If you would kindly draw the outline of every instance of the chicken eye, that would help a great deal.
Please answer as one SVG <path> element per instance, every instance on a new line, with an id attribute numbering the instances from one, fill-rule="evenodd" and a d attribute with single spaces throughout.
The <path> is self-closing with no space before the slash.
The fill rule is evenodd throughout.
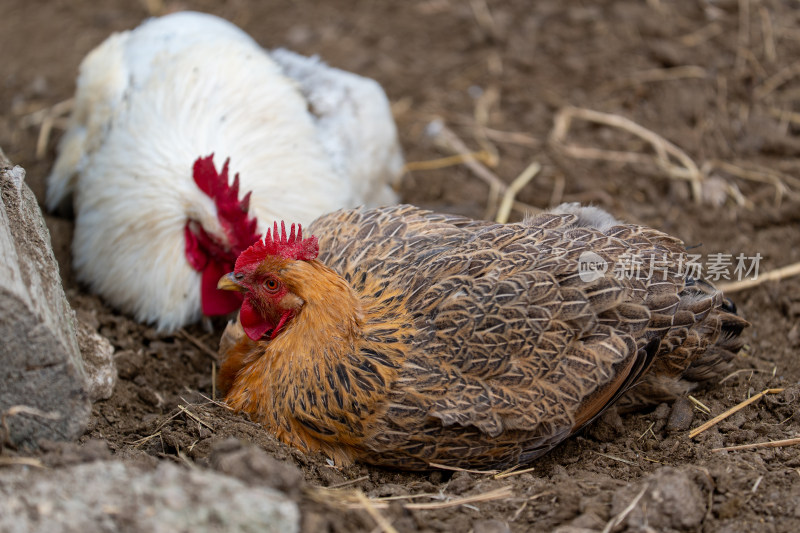
<path id="1" fill-rule="evenodd" d="M 270 278 L 265 281 L 264 285 L 268 291 L 273 292 L 277 291 L 280 285 L 278 281 L 274 278 Z"/>

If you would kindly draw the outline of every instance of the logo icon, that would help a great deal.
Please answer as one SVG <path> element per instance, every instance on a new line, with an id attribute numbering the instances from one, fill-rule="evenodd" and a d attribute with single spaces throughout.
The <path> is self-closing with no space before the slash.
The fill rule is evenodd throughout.
<path id="1" fill-rule="evenodd" d="M 608 262 L 596 253 L 589 251 L 585 251 L 579 256 L 578 263 L 578 272 L 580 279 L 584 282 L 591 282 L 604 276 L 608 269 Z"/>

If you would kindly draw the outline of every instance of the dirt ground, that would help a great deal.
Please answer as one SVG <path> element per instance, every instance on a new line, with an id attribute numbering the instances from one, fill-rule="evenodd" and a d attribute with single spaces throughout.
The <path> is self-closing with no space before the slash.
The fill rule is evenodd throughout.
<path id="1" fill-rule="evenodd" d="M 651 225 L 681 238 L 699 254 L 761 255 L 761 274 L 800 261 L 800 43 L 800 13 L 792 3 L 777 0 L 649 1 L 508 0 L 415 0 L 410 2 L 189 0 L 165 2 L 164 9 L 194 9 L 218 14 L 240 25 L 265 47 L 285 46 L 379 81 L 391 99 L 408 162 L 430 160 L 451 154 L 431 141 L 429 123 L 438 117 L 473 150 L 485 149 L 497 156 L 492 171 L 509 183 L 535 160 L 542 169 L 516 200 L 541 209 L 563 201 L 592 202 L 629 221 Z M 800 532 L 800 446 L 717 452 L 715 448 L 798 437 L 800 429 L 797 407 L 800 396 L 800 276 L 729 294 L 752 325 L 746 332 L 747 344 L 729 377 L 693 393 L 698 405 L 685 401 L 622 417 L 611 415 L 531 465 L 532 471 L 506 476 L 463 472 L 401 473 L 360 466 L 337 470 L 320 457 L 306 457 L 277 443 L 259 427 L 212 400 L 212 369 L 218 336 L 195 326 L 175 335 L 161 335 L 115 312 L 75 283 L 69 268 L 70 221 L 50 217 L 48 221 L 72 306 L 115 344 L 120 379 L 112 399 L 95 404 L 90 426 L 77 448 L 52 445 L 41 456 L 52 467 L 108 454 L 145 463 L 173 461 L 228 469 L 252 483 L 280 485 L 288 479 L 242 453 L 226 462 L 241 446 L 227 439 L 235 437 L 302 471 L 308 486 L 294 492 L 304 512 L 304 531 L 481 531 L 626 531 Z M 60 132 L 58 120 L 40 158 L 35 154 L 43 110 L 71 97 L 81 57 L 112 32 L 135 27 L 147 14 L 144 2 L 3 0 L 0 10 L 0 144 L 12 161 L 27 168 L 28 182 L 41 201 Z M 405 175 L 400 194 L 405 202 L 478 217 L 484 216 L 489 188 L 464 165 L 435 170 L 417 170 Z M 569 105 L 626 118 L 679 147 L 689 158 L 658 165 L 651 143 L 629 131 L 576 118 L 564 138 L 552 138 L 556 116 Z M 786 388 L 785 392 L 767 396 L 692 440 L 687 431 L 766 388 Z M 610 523 L 635 498 L 649 478 L 651 502 L 617 526 Z M 706 177 L 700 204 L 682 173 Z M 396 497 L 366 506 L 346 498 L 357 488 L 371 498 Z M 688 483 L 687 489 L 670 489 L 676 476 Z M 313 489 L 340 485 L 347 494 Z"/>

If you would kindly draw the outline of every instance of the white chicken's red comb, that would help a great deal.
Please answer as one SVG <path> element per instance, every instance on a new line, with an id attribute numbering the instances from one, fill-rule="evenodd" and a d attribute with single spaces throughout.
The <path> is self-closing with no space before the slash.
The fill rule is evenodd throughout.
<path id="1" fill-rule="evenodd" d="M 282 220 L 279 233 L 277 221 L 271 230 L 267 230 L 264 241 L 259 240 L 242 253 L 236 261 L 235 270 L 248 265 L 259 263 L 269 256 L 275 256 L 291 260 L 312 260 L 317 257 L 319 249 L 317 238 L 313 235 L 303 240 L 302 233 L 302 228 L 300 224 L 292 224 L 288 236 L 286 230 L 285 224 Z"/>
<path id="2" fill-rule="evenodd" d="M 257 221 L 255 217 L 248 217 L 249 205 L 251 193 L 249 192 L 239 201 L 239 173 L 235 175 L 232 184 L 228 183 L 229 158 L 225 160 L 221 172 L 217 172 L 213 161 L 214 153 L 204 158 L 198 158 L 193 165 L 193 178 L 198 188 L 213 200 L 217 209 L 217 217 L 228 239 L 233 257 L 239 254 L 248 246 L 259 238 L 257 231 Z"/>

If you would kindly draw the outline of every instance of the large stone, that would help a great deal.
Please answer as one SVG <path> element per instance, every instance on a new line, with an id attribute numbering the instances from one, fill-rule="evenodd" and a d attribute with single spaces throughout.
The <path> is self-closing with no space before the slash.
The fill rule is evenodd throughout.
<path id="1" fill-rule="evenodd" d="M 12 167 L 0 150 L 0 273 L 0 400 L 0 414 L 4 415 L 9 428 L 9 440 L 16 445 L 35 446 L 38 439 L 69 440 L 77 438 L 85 429 L 90 413 L 90 402 L 87 377 L 76 337 L 74 314 L 66 299 L 50 243 L 50 237 L 34 195 L 24 182 L 25 172 L 20 166 Z"/>
<path id="2" fill-rule="evenodd" d="M 118 461 L 100 461 L 47 471 L 18 469 L 0 474 L 0 531 L 83 533 L 122 531 L 134 533 L 213 532 L 258 532 L 293 533 L 299 530 L 299 512 L 295 503 L 279 492 L 268 488 L 248 486 L 238 480 L 206 469 L 181 467 L 165 461 L 152 470 Z"/>

